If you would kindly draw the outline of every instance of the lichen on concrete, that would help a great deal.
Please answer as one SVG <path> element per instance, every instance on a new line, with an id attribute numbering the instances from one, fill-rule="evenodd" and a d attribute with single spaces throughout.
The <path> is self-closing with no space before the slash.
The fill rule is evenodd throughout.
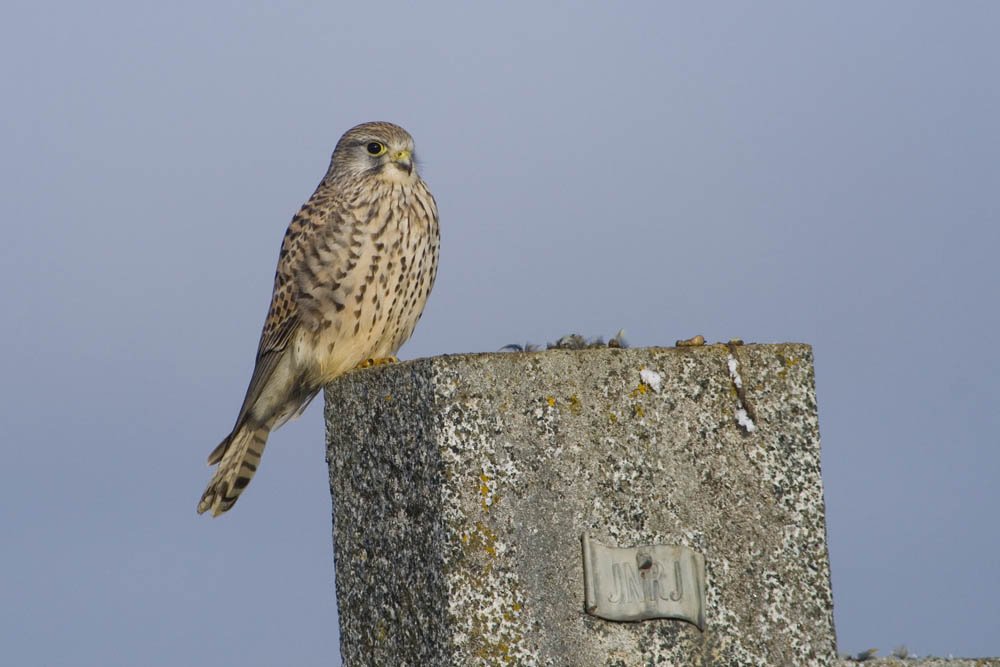
<path id="1" fill-rule="evenodd" d="M 894 657 L 876 658 L 872 657 L 861 660 L 850 658 L 844 658 L 837 661 L 837 667 L 1000 667 L 1000 658 L 996 657 L 980 658 L 953 658 L 931 657 Z"/>
<path id="2" fill-rule="evenodd" d="M 446 356 L 349 373 L 327 387 L 326 406 L 342 647 L 345 665 L 390 664 L 644 665 L 833 664 L 835 652 L 811 348 L 802 344 L 552 351 L 538 353 Z M 585 614 L 581 538 L 584 531 L 607 545 L 681 544 L 702 552 L 707 566 L 707 625 L 705 631 L 669 618 L 618 624 Z"/>

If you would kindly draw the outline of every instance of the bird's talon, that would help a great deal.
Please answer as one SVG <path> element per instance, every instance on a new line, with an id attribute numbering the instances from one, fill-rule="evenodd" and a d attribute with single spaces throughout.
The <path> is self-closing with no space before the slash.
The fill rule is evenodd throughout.
<path id="1" fill-rule="evenodd" d="M 365 368 L 398 363 L 398 358 L 392 356 L 374 359 L 368 359 L 357 366 L 359 368 Z"/>

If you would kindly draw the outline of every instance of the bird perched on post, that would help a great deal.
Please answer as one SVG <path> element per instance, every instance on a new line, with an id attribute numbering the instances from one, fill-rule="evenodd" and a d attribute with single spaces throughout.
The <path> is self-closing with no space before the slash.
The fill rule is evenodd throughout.
<path id="1" fill-rule="evenodd" d="M 270 431 L 302 412 L 318 391 L 335 377 L 355 367 L 387 362 L 410 336 L 421 315 L 436 276 L 439 248 L 438 215 L 435 200 L 415 168 L 413 138 L 402 128 L 384 121 L 358 125 L 345 133 L 334 150 L 329 168 L 316 190 L 292 220 L 282 241 L 269 311 L 261 335 L 252 378 L 233 430 L 208 456 L 208 465 L 219 464 L 199 503 L 198 513 L 210 510 L 215 517 L 230 509 L 254 476 Z"/>

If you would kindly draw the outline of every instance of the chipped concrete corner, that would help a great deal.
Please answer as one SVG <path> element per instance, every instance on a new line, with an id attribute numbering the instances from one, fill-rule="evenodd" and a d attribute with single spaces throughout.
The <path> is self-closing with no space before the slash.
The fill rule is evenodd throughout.
<path id="1" fill-rule="evenodd" d="M 590 350 L 445 356 L 350 373 L 325 389 L 342 652 L 345 665 L 611 665 L 826 665 L 836 661 L 812 354 L 805 344 Z M 609 621 L 586 613 L 581 537 L 584 533 L 610 547 L 681 546 L 705 555 L 705 631 L 683 620 L 661 618 L 632 622 Z"/>

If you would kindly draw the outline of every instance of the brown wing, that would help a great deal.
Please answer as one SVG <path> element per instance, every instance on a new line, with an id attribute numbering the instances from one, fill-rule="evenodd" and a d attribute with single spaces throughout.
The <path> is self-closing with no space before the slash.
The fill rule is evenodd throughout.
<path id="1" fill-rule="evenodd" d="M 297 303 L 296 282 L 294 277 L 300 266 L 308 240 L 315 231 L 322 227 L 329 210 L 315 205 L 315 195 L 293 218 L 284 236 L 276 271 L 272 299 L 259 342 L 254 370 L 241 408 L 234 427 L 234 431 L 238 429 L 261 394 L 292 337 L 301 325 L 301 319 Z M 210 458 L 220 458 L 227 444 L 224 440 Z"/>
<path id="2" fill-rule="evenodd" d="M 306 254 L 315 243 L 315 235 L 333 215 L 329 207 L 323 207 L 324 200 L 319 189 L 292 219 L 283 240 L 275 276 L 272 299 L 259 342 L 255 366 L 245 398 L 233 430 L 208 456 L 208 465 L 220 464 L 198 506 L 199 513 L 211 508 L 214 516 L 225 512 L 232 506 L 255 472 L 264 448 L 269 430 L 276 425 L 272 423 L 245 426 L 248 415 L 266 387 L 295 333 L 302 325 L 309 326 L 308 307 L 304 310 L 299 303 L 303 296 L 300 273 L 306 268 Z M 290 396 L 290 400 L 299 401 L 298 412 L 315 396 L 315 392 L 306 396 Z"/>

